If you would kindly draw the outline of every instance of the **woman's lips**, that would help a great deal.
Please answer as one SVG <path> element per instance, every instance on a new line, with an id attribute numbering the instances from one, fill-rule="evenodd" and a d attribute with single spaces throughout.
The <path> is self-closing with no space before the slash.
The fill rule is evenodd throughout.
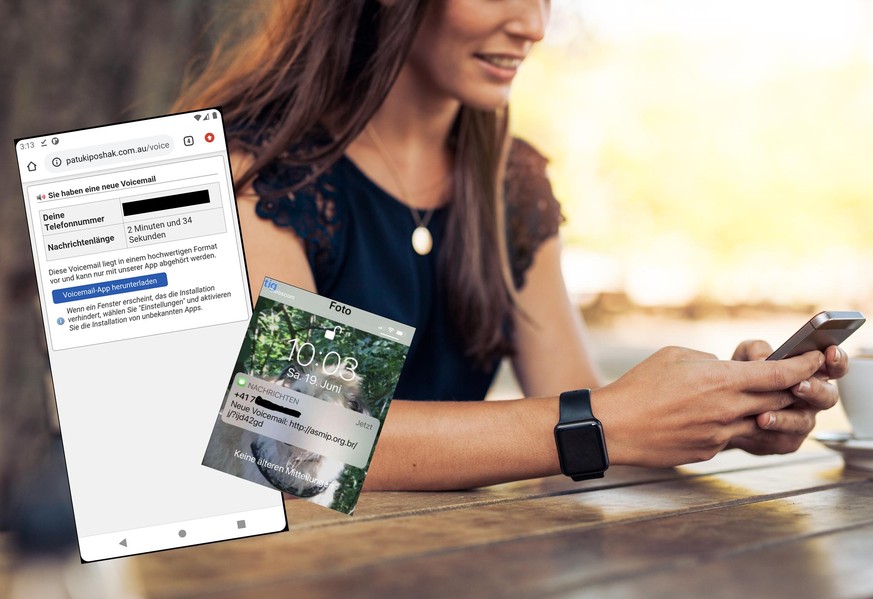
<path id="1" fill-rule="evenodd" d="M 476 53 L 474 56 L 486 72 L 493 77 L 500 80 L 511 80 L 517 72 L 518 68 L 522 61 L 523 57 L 501 54 L 496 54 Z"/>

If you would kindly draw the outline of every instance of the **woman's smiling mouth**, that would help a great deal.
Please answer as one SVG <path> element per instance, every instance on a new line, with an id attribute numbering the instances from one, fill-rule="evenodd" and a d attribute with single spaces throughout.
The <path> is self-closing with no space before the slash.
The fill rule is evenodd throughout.
<path id="1" fill-rule="evenodd" d="M 501 54 L 476 53 L 474 56 L 490 75 L 500 79 L 507 80 L 513 78 L 524 58 L 515 55 Z"/>

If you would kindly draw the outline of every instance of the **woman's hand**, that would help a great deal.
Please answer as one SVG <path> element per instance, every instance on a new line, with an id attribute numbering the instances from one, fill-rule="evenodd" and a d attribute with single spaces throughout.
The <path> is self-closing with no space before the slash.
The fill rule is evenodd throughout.
<path id="1" fill-rule="evenodd" d="M 756 420 L 762 414 L 778 413 L 777 421 L 785 421 L 782 411 L 797 400 L 791 389 L 814 376 L 826 362 L 822 352 L 812 351 L 793 358 L 777 361 L 719 361 L 714 355 L 683 348 L 669 347 L 661 350 L 633 368 L 615 382 L 592 392 L 592 410 L 603 425 L 610 461 L 615 464 L 666 467 L 709 459 L 729 445 L 765 451 L 786 448 L 788 443 L 771 448 L 768 440 L 758 440 L 761 431 Z M 815 386 L 803 400 L 822 407 L 836 399 L 822 391 L 823 380 L 815 379 Z"/>
<path id="2" fill-rule="evenodd" d="M 727 447 L 740 448 L 754 454 L 789 453 L 798 449 L 801 444 L 814 427 L 816 415 L 819 411 L 830 408 L 837 402 L 838 392 L 835 386 L 827 380 L 840 378 L 848 372 L 848 356 L 838 346 L 831 346 L 825 351 L 826 361 L 813 376 L 792 387 L 791 391 L 797 400 L 786 408 L 779 410 L 769 410 L 756 416 L 757 429 L 750 434 L 733 438 Z M 745 341 L 738 346 L 732 359 L 742 361 L 764 361 L 773 351 L 768 343 L 759 340 Z"/>

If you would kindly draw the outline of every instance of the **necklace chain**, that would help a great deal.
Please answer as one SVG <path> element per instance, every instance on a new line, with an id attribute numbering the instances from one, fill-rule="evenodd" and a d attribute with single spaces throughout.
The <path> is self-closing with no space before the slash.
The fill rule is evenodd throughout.
<path id="1" fill-rule="evenodd" d="M 368 135 L 376 147 L 399 191 L 403 199 L 408 202 L 412 199 L 404 184 L 400 175 L 400 171 L 380 137 L 371 122 L 368 122 L 365 128 Z M 426 209 L 423 218 L 418 209 L 408 206 L 416 225 L 416 229 L 421 228 L 427 229 L 429 223 L 433 215 L 435 208 Z M 440 181 L 441 186 L 444 180 Z"/>

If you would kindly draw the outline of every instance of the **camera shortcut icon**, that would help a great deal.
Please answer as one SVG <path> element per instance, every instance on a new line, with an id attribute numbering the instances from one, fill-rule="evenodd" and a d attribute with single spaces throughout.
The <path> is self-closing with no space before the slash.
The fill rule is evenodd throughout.
<path id="1" fill-rule="evenodd" d="M 184 136 L 183 141 L 184 145 L 187 146 L 192 146 L 194 143 L 194 137 L 189 135 L 188 136 Z"/>

